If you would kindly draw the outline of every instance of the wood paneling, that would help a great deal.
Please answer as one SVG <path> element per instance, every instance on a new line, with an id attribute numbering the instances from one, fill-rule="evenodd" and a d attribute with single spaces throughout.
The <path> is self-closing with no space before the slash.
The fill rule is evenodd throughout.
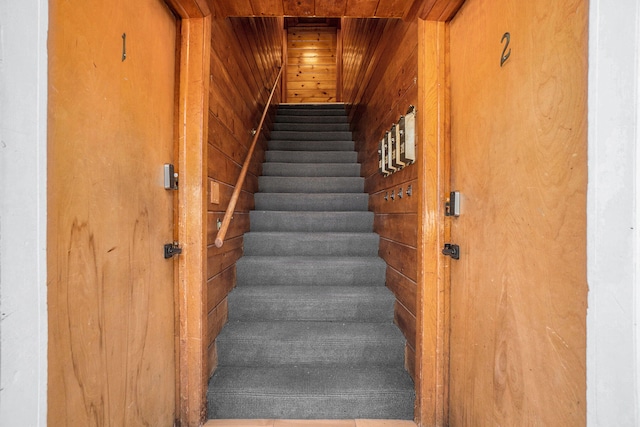
<path id="1" fill-rule="evenodd" d="M 415 357 L 416 331 L 417 232 L 418 228 L 417 193 L 419 189 L 416 166 L 412 165 L 386 179 L 378 173 L 378 143 L 385 133 L 417 100 L 417 23 L 406 23 L 399 20 L 351 19 L 344 18 L 342 23 L 343 53 L 343 100 L 348 106 L 359 160 L 362 164 L 361 173 L 365 178 L 365 190 L 370 194 L 369 207 L 375 214 L 375 231 L 381 235 L 380 254 L 388 264 L 387 285 L 397 297 L 396 321 L 408 340 L 407 359 Z M 406 364 L 413 375 L 415 363 Z M 395 2 L 389 7 L 399 7 L 405 2 Z M 412 188 L 412 196 L 406 194 L 409 184 Z M 396 196 L 402 187 L 403 198 Z"/>
<path id="2" fill-rule="evenodd" d="M 541 0 L 534 2 L 507 0 L 491 2 L 468 0 L 451 23 L 451 185 L 462 192 L 462 215 L 452 221 L 451 239 L 461 246 L 461 259 L 451 263 L 451 425 L 584 425 L 586 417 L 585 365 L 587 284 L 586 277 L 587 96 L 587 0 Z M 506 30 L 511 33 L 510 58 L 501 68 L 500 60 L 505 45 L 499 41 Z"/>
<path id="3" fill-rule="evenodd" d="M 207 164 L 208 180 L 219 184 L 220 192 L 219 204 L 215 204 L 208 200 L 207 209 L 207 277 L 208 281 L 207 316 L 208 330 L 207 337 L 209 352 L 215 351 L 214 339 L 227 318 L 226 295 L 235 285 L 235 263 L 242 254 L 243 248 L 242 235 L 249 230 L 249 212 L 254 206 L 253 194 L 258 188 L 256 177 L 260 175 L 268 129 L 272 120 L 272 114 L 268 115 L 262 136 L 258 141 L 253 157 L 224 245 L 220 248 L 215 247 L 214 242 L 217 232 L 217 221 L 223 217 L 252 140 L 251 130 L 258 125 L 266 101 L 282 62 L 282 34 L 284 23 L 283 18 L 215 18 L 212 24 L 209 129 L 208 159 Z M 280 102 L 278 90 L 274 98 L 274 106 Z M 209 354 L 207 360 L 215 362 L 216 356 Z M 210 365 L 207 372 L 211 372 L 215 367 Z M 253 1 L 254 8 L 258 8 L 258 2 Z"/>
<path id="4" fill-rule="evenodd" d="M 102 1 L 50 1 L 48 147 L 48 314 L 49 318 L 48 385 L 48 425 L 172 425 L 176 417 L 175 381 L 174 260 L 164 260 L 161 246 L 174 238 L 174 194 L 162 188 L 162 164 L 174 161 L 174 124 L 176 52 L 176 21 L 166 5 L 158 0 L 100 2 Z M 122 60 L 122 33 L 126 33 L 127 58 Z"/>
<path id="5" fill-rule="evenodd" d="M 371 17 L 384 18 L 403 18 L 410 22 L 417 16 L 424 19 L 444 21 L 450 19 L 460 6 L 464 0 L 224 0 L 214 2 L 221 17 L 236 16 L 261 16 L 324 17 L 354 17 L 367 18 Z"/>
<path id="6" fill-rule="evenodd" d="M 286 94 L 286 102 L 336 102 L 336 84 L 337 69 L 336 61 L 337 30 L 333 27 L 315 27 L 298 26 L 288 28 Z"/>

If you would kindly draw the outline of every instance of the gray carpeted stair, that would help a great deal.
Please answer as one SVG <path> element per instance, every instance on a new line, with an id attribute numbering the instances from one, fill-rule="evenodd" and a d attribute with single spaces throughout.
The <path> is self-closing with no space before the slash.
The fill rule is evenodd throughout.
<path id="1" fill-rule="evenodd" d="M 342 104 L 280 105 L 255 199 L 255 210 L 250 213 L 251 231 L 244 236 L 244 256 L 236 262 L 237 287 L 228 295 L 229 321 L 217 338 L 218 366 L 208 388 L 208 414 L 210 418 L 349 419 L 360 418 L 413 419 L 414 386 L 404 367 L 404 336 L 393 323 L 394 296 L 385 286 L 386 264 L 378 255 L 379 238 L 373 231 L 373 213 L 368 211 L 368 199 Z"/>

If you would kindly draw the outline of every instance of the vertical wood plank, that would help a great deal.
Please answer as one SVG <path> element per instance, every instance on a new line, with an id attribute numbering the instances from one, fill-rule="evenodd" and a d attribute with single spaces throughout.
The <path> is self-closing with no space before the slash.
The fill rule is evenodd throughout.
<path id="1" fill-rule="evenodd" d="M 340 28 L 338 28 L 336 34 L 336 101 L 341 103 L 342 99 L 342 74 L 343 62 L 342 64 L 343 56 L 343 47 L 342 32 Z"/>
<path id="2" fill-rule="evenodd" d="M 198 426 L 203 419 L 206 407 L 204 389 L 207 371 L 205 366 L 207 346 L 204 341 L 206 330 L 206 304 L 207 298 L 205 262 L 206 246 L 206 221 L 207 155 L 208 104 L 209 68 L 211 17 L 183 19 L 181 29 L 180 83 L 178 105 L 178 144 L 180 180 L 179 193 L 180 207 L 178 215 L 178 238 L 183 248 L 183 255 L 179 257 L 178 294 L 179 325 L 180 419 L 185 426 Z"/>
<path id="3" fill-rule="evenodd" d="M 447 426 L 448 401 L 448 309 L 449 278 L 448 261 L 442 255 L 440 251 L 449 234 L 448 220 L 444 216 L 444 196 L 448 188 L 450 163 L 448 154 L 449 138 L 448 74 L 447 61 L 447 24 L 440 22 L 429 22 L 420 20 L 418 34 L 419 87 L 418 120 L 418 180 L 421 184 L 418 189 L 419 204 L 418 247 L 418 310 L 417 317 L 418 329 L 416 362 L 418 404 L 417 419 L 421 426 Z"/>

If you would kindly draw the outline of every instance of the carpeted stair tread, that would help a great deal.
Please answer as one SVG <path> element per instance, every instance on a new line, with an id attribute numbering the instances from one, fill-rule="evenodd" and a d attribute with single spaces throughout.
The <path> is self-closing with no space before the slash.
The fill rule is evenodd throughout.
<path id="1" fill-rule="evenodd" d="M 249 321 L 253 320 L 266 321 L 278 320 L 323 321 L 393 322 L 393 309 L 395 297 L 386 287 L 380 286 L 375 287 L 305 286 L 242 286 L 236 288 L 228 295 L 229 319 Z"/>
<path id="2" fill-rule="evenodd" d="M 362 193 L 259 193 L 254 194 L 255 210 L 317 211 L 366 211 L 368 206 L 368 198 L 366 194 Z"/>
<path id="3" fill-rule="evenodd" d="M 334 364 L 400 366 L 404 360 L 404 336 L 393 323 L 306 321 L 230 321 L 218 336 L 217 340 L 218 362 L 219 366 L 268 366 L 289 365 Z"/>
<path id="4" fill-rule="evenodd" d="M 348 117 L 344 115 L 328 115 L 330 116 L 322 115 L 288 115 L 286 110 L 285 110 L 275 116 L 275 123 L 344 123 L 348 123 Z"/>
<path id="5" fill-rule="evenodd" d="M 320 257 L 298 256 L 294 257 L 280 256 L 244 256 L 236 262 L 237 287 L 246 285 L 253 286 L 278 285 L 285 286 L 384 286 L 386 273 L 386 263 L 378 257 Z"/>
<path id="6" fill-rule="evenodd" d="M 210 382 L 208 397 L 209 416 L 215 418 L 239 418 L 308 419 L 356 419 L 360 418 L 381 419 L 412 419 L 414 395 L 412 382 L 408 374 L 401 368 L 345 366 L 324 366 L 314 367 L 286 366 L 284 367 L 257 367 L 251 368 L 219 367 Z"/>
<path id="7" fill-rule="evenodd" d="M 312 163 L 316 164 L 325 163 L 353 163 L 357 161 L 357 153 L 354 151 L 323 151 L 319 150 L 315 151 L 290 151 L 270 150 L 265 153 L 266 161 L 269 162 L 306 163 Z"/>
<path id="8" fill-rule="evenodd" d="M 252 231 L 244 235 L 244 255 L 249 256 L 370 256 L 378 256 L 379 236 L 372 232 L 362 232 L 358 233 L 346 232 L 292 232 L 288 231 L 280 232 L 267 231 L 259 232 Z"/>
<path id="9" fill-rule="evenodd" d="M 288 123 L 276 122 L 273 126 L 273 131 L 284 131 L 307 132 L 350 132 L 349 123 Z"/>
<path id="10" fill-rule="evenodd" d="M 285 231 L 300 232 L 304 231 L 311 232 L 369 232 L 373 230 L 373 224 L 374 216 L 372 212 L 356 211 L 347 211 L 341 212 L 335 211 L 329 212 L 307 211 L 255 211 L 250 211 L 250 227 L 251 231 Z"/>
<path id="11" fill-rule="evenodd" d="M 259 188 L 260 192 L 267 193 L 338 193 L 362 193 L 364 188 L 364 178 L 360 177 L 292 177 L 270 176 L 260 176 L 258 179 Z"/>
<path id="12" fill-rule="evenodd" d="M 352 152 L 354 148 L 354 142 L 347 140 L 277 140 L 271 139 L 267 144 L 269 150 L 292 151 L 345 151 Z"/>
<path id="13" fill-rule="evenodd" d="M 284 130 L 273 130 L 270 135 L 271 141 L 281 140 L 296 141 L 351 141 L 352 136 L 350 131 L 306 131 Z"/>
<path id="14" fill-rule="evenodd" d="M 325 163 L 321 164 L 315 163 L 300 163 L 278 162 L 267 162 L 263 164 L 262 176 L 279 176 L 302 177 L 360 177 L 360 165 L 356 163 Z"/>

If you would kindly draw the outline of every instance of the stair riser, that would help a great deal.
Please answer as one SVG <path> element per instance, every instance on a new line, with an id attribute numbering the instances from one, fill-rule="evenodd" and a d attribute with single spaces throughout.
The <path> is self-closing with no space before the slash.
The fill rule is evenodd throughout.
<path id="1" fill-rule="evenodd" d="M 250 214 L 251 231 L 276 231 L 307 232 L 371 232 L 373 229 L 373 212 L 290 212 L 268 211 L 251 211 Z"/>
<path id="2" fill-rule="evenodd" d="M 275 130 L 271 132 L 271 141 L 280 140 L 307 141 L 352 141 L 352 134 L 348 131 L 322 131 L 324 132 L 310 131 L 306 132 L 302 131 L 281 131 Z"/>
<path id="3" fill-rule="evenodd" d="M 334 369 L 295 367 L 269 368 L 249 368 L 239 369 L 219 367 L 212 380 L 210 390 L 207 396 L 209 416 L 216 418 L 238 418 L 251 419 L 260 418 L 283 419 L 356 419 L 367 418 L 412 420 L 415 394 L 409 376 L 401 369 L 365 369 L 358 367 L 341 367 Z M 214 391 L 217 385 L 221 391 Z"/>
<path id="4" fill-rule="evenodd" d="M 379 342 L 358 343 L 356 338 L 342 344 L 321 341 L 311 335 L 306 341 L 294 342 L 284 340 L 280 341 L 276 340 L 265 343 L 257 341 L 228 341 L 220 337 L 217 340 L 218 362 L 221 367 L 230 364 L 234 366 L 273 366 L 292 365 L 333 365 L 337 364 L 362 366 L 366 365 L 381 366 L 401 366 L 404 359 L 404 343 L 400 340 L 385 342 Z M 287 355 L 283 358 L 283 354 Z"/>
<path id="5" fill-rule="evenodd" d="M 329 287 L 324 288 L 312 287 L 284 287 L 266 286 L 237 288 L 228 295 L 229 321 L 298 321 L 365 322 L 393 323 L 393 309 L 395 298 L 389 290 L 381 287 L 369 288 L 353 287 L 349 288 Z"/>
<path id="6" fill-rule="evenodd" d="M 364 178 L 356 177 L 283 177 L 261 176 L 258 179 L 260 192 L 267 193 L 363 193 L 364 189 Z"/>
<path id="7" fill-rule="evenodd" d="M 302 124 L 313 123 L 348 124 L 348 118 L 345 116 L 326 116 L 318 115 L 320 116 L 298 115 L 286 115 L 286 112 L 282 112 L 282 114 L 278 114 L 275 119 L 275 123 L 304 123 Z"/>
<path id="8" fill-rule="evenodd" d="M 353 151 L 297 151 L 280 151 L 272 150 L 265 153 L 267 162 L 308 163 L 316 163 L 320 164 L 325 163 L 353 163 L 357 162 L 357 153 Z"/>
<path id="9" fill-rule="evenodd" d="M 366 211 L 368 207 L 368 197 L 364 194 L 359 193 L 341 194 L 317 194 L 295 193 L 255 193 L 255 210 L 285 211 Z"/>
<path id="10" fill-rule="evenodd" d="M 344 117 L 345 113 L 344 109 L 279 109 L 278 115 L 282 114 L 288 116 L 307 116 L 311 117 L 316 116 L 339 116 Z"/>
<path id="11" fill-rule="evenodd" d="M 409 394 L 399 397 L 379 396 L 375 397 L 363 396 L 302 396 L 282 398 L 264 395 L 247 396 L 243 393 L 237 396 L 213 395 L 209 402 L 209 418 L 226 419 L 242 418 L 247 419 L 334 419 L 338 420 L 351 419 L 411 419 L 413 411 L 413 404 L 414 396 Z"/>
<path id="12" fill-rule="evenodd" d="M 339 140 L 306 140 L 308 141 L 300 140 L 272 140 L 268 142 L 268 150 L 291 151 L 348 151 L 350 152 L 354 150 L 354 142 L 346 140 L 343 141 Z"/>
<path id="13" fill-rule="evenodd" d="M 274 254 L 281 256 L 378 256 L 379 236 L 373 233 L 320 233 L 264 232 L 252 232 L 244 234 L 244 256 L 270 256 Z"/>
<path id="14" fill-rule="evenodd" d="M 349 124 L 344 123 L 280 123 L 276 122 L 273 127 L 273 131 L 282 131 L 305 132 L 350 132 Z"/>
<path id="15" fill-rule="evenodd" d="M 297 163 L 293 164 L 287 163 L 282 163 L 268 162 L 263 164 L 262 176 L 278 176 L 301 177 L 360 177 L 360 164 L 335 163 L 318 164 L 312 163 Z"/>
<path id="16" fill-rule="evenodd" d="M 237 275 L 237 286 L 263 286 L 267 285 L 282 286 L 385 286 L 386 265 L 384 261 L 374 258 L 364 258 L 360 260 L 350 261 L 345 260 L 304 262 L 293 259 L 283 260 L 279 257 L 250 257 L 244 256 L 236 263 Z"/>

